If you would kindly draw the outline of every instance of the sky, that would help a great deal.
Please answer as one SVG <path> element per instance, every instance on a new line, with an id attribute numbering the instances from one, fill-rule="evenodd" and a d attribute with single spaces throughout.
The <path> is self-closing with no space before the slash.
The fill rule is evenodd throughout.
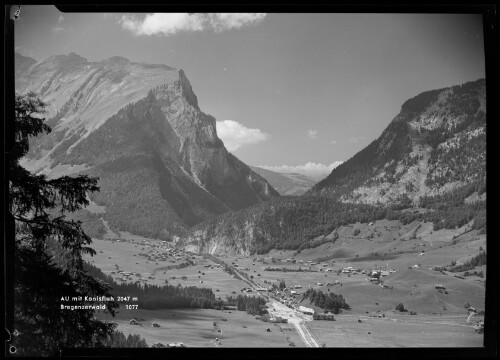
<path id="1" fill-rule="evenodd" d="M 122 56 L 132 61 L 167 65 L 184 70 L 198 98 L 200 110 L 217 118 L 217 132 L 229 151 L 248 164 L 282 172 L 298 172 L 313 176 L 325 175 L 376 139 L 397 114 L 405 101 L 421 92 L 455 85 L 485 77 L 484 48 L 481 16 L 461 14 L 346 14 L 312 13 L 176 14 L 62 13 L 52 5 L 39 6 L 23 6 L 15 28 L 15 51 L 40 61 L 52 55 L 74 52 L 92 61 L 100 61 L 113 56 Z"/>

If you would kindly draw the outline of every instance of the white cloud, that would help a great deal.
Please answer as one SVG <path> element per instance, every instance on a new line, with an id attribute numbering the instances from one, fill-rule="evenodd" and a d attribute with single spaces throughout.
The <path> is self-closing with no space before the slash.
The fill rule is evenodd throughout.
<path id="1" fill-rule="evenodd" d="M 62 23 L 64 20 L 64 16 L 60 15 L 58 19 L 58 23 Z"/>
<path id="2" fill-rule="evenodd" d="M 260 22 L 265 18 L 266 14 L 264 13 L 213 13 L 211 14 L 207 14 L 209 19 L 210 25 L 215 31 L 221 31 L 233 29 L 238 29 L 244 26 L 249 25 L 256 24 Z"/>
<path id="3" fill-rule="evenodd" d="M 358 137 L 353 137 L 349 138 L 349 142 L 357 143 L 358 142 L 362 140 L 364 140 L 367 138 L 363 136 L 356 136 Z"/>
<path id="4" fill-rule="evenodd" d="M 155 35 L 159 34 L 167 36 L 180 31 L 196 31 L 203 30 L 203 20 L 200 15 L 195 14 L 191 15 L 186 13 L 157 13 L 153 14 L 149 14 L 141 21 L 132 16 L 124 15 L 120 21 L 123 28 L 131 31 L 137 35 Z"/>
<path id="5" fill-rule="evenodd" d="M 233 29 L 238 29 L 244 26 L 260 23 L 267 14 L 249 13 L 208 13 L 204 14 L 196 13 L 154 13 L 146 15 L 144 19 L 140 20 L 134 16 L 126 15 L 122 16 L 119 22 L 123 28 L 130 31 L 136 35 L 160 35 L 169 36 L 181 31 L 199 31 L 211 29 L 217 32 Z"/>
<path id="6" fill-rule="evenodd" d="M 335 140 L 330 141 L 331 144 L 335 144 L 338 142 Z"/>
<path id="7" fill-rule="evenodd" d="M 287 165 L 273 166 L 259 165 L 259 167 L 280 173 L 299 173 L 308 176 L 316 177 L 325 176 L 329 174 L 332 170 L 344 162 L 340 161 L 336 161 L 329 165 L 319 163 L 309 162 L 303 165 Z"/>
<path id="8" fill-rule="evenodd" d="M 308 137 L 311 139 L 317 139 L 318 137 L 318 131 L 316 130 L 308 130 Z"/>
<path id="9" fill-rule="evenodd" d="M 270 136 L 269 134 L 263 132 L 259 129 L 251 129 L 233 120 L 226 120 L 222 121 L 216 121 L 216 127 L 217 133 L 219 137 L 223 142 L 228 151 L 234 151 L 246 145 L 259 143 L 259 142 L 267 140 Z"/>
<path id="10" fill-rule="evenodd" d="M 53 27 L 52 30 L 53 33 L 57 33 L 63 30 L 64 30 L 64 28 L 59 26 L 57 27 Z"/>

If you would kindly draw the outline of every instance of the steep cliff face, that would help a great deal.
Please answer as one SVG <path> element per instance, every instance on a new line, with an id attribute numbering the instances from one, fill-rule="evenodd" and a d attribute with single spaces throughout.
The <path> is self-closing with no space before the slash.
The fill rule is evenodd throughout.
<path id="1" fill-rule="evenodd" d="M 440 195 L 465 185 L 473 181 L 484 181 L 486 174 L 486 99 L 484 78 L 476 81 L 453 87 L 425 92 L 409 100 L 403 104 L 401 111 L 383 132 L 380 137 L 350 159 L 332 171 L 330 175 L 311 189 L 313 193 L 335 197 L 347 202 L 394 204 L 403 199 L 417 205 L 422 197 Z"/>
<path id="2" fill-rule="evenodd" d="M 190 83 L 183 71 L 160 65 L 137 64 L 120 57 L 114 57 L 99 63 L 92 63 L 74 53 L 66 56 L 55 56 L 29 67 L 28 71 L 17 79 L 18 92 L 35 91 L 48 103 L 47 122 L 54 129 L 52 133 L 32 140 L 30 152 L 22 165 L 33 171 L 55 176 L 85 172 L 100 177 L 101 192 L 92 196 L 92 200 L 107 209 L 103 219 L 108 221 L 112 229 L 165 238 L 182 233 L 186 227 L 233 209 L 240 209 L 279 195 L 265 180 L 228 152 L 216 134 L 215 118 L 201 111 Z"/>

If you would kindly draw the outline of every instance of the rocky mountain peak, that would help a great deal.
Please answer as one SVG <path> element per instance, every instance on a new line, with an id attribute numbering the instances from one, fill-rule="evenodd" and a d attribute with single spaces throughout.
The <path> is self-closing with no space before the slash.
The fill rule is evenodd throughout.
<path id="1" fill-rule="evenodd" d="M 199 109 L 198 106 L 198 102 L 197 98 L 192 89 L 191 85 L 184 72 L 181 68 L 178 72 L 179 72 L 179 85 L 182 91 L 182 95 L 185 97 L 189 104 L 193 106 L 197 109 Z"/>
<path id="2" fill-rule="evenodd" d="M 186 227 L 233 209 L 241 209 L 279 195 L 265 180 L 228 152 L 217 135 L 214 117 L 204 113 L 199 108 L 197 98 L 184 71 L 161 65 L 133 63 L 122 57 L 113 57 L 100 62 L 90 62 L 75 54 L 52 56 L 16 77 L 16 90 L 20 92 L 35 91 L 49 104 L 47 122 L 53 129 L 52 133 L 33 140 L 30 145 L 30 152 L 21 164 L 30 171 L 47 173 L 48 177 L 82 173 L 99 176 L 101 191 L 92 200 L 107 208 L 104 218 L 113 228 L 166 239 L 172 234 L 180 234 Z"/>

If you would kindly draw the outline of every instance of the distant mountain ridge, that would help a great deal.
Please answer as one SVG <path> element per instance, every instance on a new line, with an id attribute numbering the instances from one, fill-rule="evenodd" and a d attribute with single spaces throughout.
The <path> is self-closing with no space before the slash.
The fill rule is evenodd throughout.
<path id="1" fill-rule="evenodd" d="M 302 195 L 313 186 L 316 182 L 312 179 L 304 175 L 296 173 L 280 173 L 266 169 L 254 166 L 249 166 L 252 170 L 260 175 L 264 178 L 282 195 L 286 195 L 297 196 Z"/>
<path id="2" fill-rule="evenodd" d="M 100 62 L 92 62 L 74 53 L 58 55 L 36 63 L 16 55 L 16 69 L 22 72 L 16 75 L 16 91 L 23 93 L 33 91 L 49 104 L 45 116 L 53 131 L 48 135 L 40 136 L 30 142 L 30 152 L 21 164 L 31 171 L 44 173 L 51 177 L 83 173 L 99 177 L 100 193 L 91 194 L 91 200 L 106 209 L 102 217 L 114 231 L 126 231 L 150 237 L 169 239 L 184 233 L 187 227 L 228 211 L 241 209 L 279 195 L 268 182 L 227 151 L 216 132 L 215 119 L 199 110 L 197 98 L 184 72 L 165 65 L 138 64 L 121 57 L 113 57 Z"/>

